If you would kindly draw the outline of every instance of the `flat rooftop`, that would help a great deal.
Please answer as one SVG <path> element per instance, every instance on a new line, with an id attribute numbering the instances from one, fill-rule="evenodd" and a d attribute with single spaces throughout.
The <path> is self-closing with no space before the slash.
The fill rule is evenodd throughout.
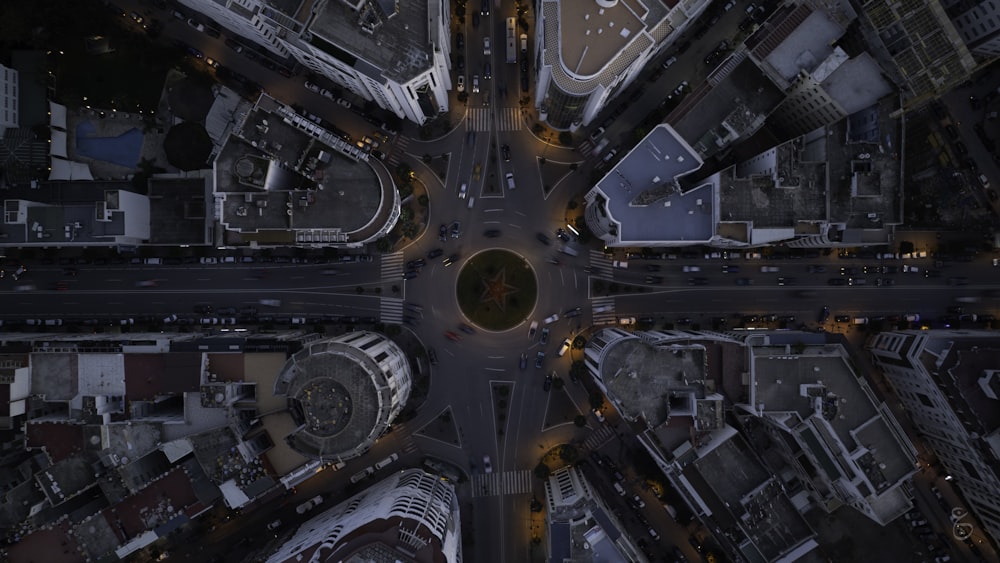
<path id="1" fill-rule="evenodd" d="M 393 3 L 396 14 L 384 20 L 369 33 L 362 29 L 359 13 L 354 11 L 344 2 L 328 2 L 316 15 L 308 30 L 312 36 L 309 42 L 313 47 L 322 51 L 379 82 L 384 82 L 384 76 L 403 84 L 430 70 L 433 63 L 436 38 L 430 37 L 428 24 L 435 16 L 429 9 L 437 3 L 413 1 Z"/>
<path id="2" fill-rule="evenodd" d="M 617 341 L 607 349 L 601 363 L 601 378 L 609 392 L 617 398 L 625 414 L 632 418 L 644 418 L 649 426 L 654 428 L 665 422 L 670 415 L 672 395 L 688 396 L 693 392 L 697 398 L 704 398 L 705 392 L 702 382 L 705 377 L 705 350 L 704 346 L 678 343 L 654 346 L 636 337 Z"/>
<path id="3" fill-rule="evenodd" d="M 643 2 L 636 0 L 619 0 L 609 8 L 602 7 L 596 0 L 564 0 L 559 2 L 559 18 L 560 30 L 559 41 L 560 57 L 563 67 L 569 74 L 584 77 L 588 77 L 599 73 L 607 65 L 633 40 L 633 36 L 644 29 L 644 24 L 640 17 L 646 13 L 647 9 Z"/>
<path id="4" fill-rule="evenodd" d="M 606 208 L 612 220 L 618 224 L 619 239 L 624 244 L 660 241 L 687 241 L 692 243 L 709 240 L 715 233 L 716 201 L 714 186 L 705 183 L 682 194 L 675 184 L 675 179 L 698 169 L 702 164 L 697 154 L 668 125 L 658 125 L 595 186 L 603 193 L 607 201 Z"/>
<path id="5" fill-rule="evenodd" d="M 785 36 L 783 40 L 765 57 L 765 61 L 786 81 L 791 82 L 800 71 L 811 72 L 833 52 L 833 43 L 845 33 L 845 29 L 823 11 L 812 11 L 801 23 Z"/>
<path id="6" fill-rule="evenodd" d="M 988 396 L 984 389 L 991 388 L 992 392 L 1000 394 L 1000 344 L 995 339 L 991 342 L 981 338 L 949 338 L 953 343 L 941 367 L 939 373 L 948 375 L 940 378 L 954 388 L 955 401 L 959 401 L 976 416 L 964 418 L 973 422 L 970 429 L 986 436 L 995 432 L 1000 426 L 1000 410 L 996 406 L 997 401 Z"/>

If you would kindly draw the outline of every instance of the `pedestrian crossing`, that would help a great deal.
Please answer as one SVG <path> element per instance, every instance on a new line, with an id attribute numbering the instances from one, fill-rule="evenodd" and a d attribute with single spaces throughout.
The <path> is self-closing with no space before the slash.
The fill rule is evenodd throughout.
<path id="1" fill-rule="evenodd" d="M 383 323 L 400 324 L 403 319 L 403 299 L 391 297 L 380 297 L 380 321 Z"/>
<path id="2" fill-rule="evenodd" d="M 593 319 L 593 325 L 610 324 L 616 323 L 615 302 L 614 297 L 599 297 L 591 299 L 591 307 Z"/>
<path id="3" fill-rule="evenodd" d="M 396 282 L 402 278 L 404 266 L 404 257 L 402 251 L 389 254 L 383 254 L 381 258 L 381 277 L 384 282 Z"/>
<path id="4" fill-rule="evenodd" d="M 596 278 L 609 280 L 613 280 L 613 260 L 603 252 L 598 250 L 589 250 L 590 267 L 592 268 L 591 275 Z"/>
<path id="5" fill-rule="evenodd" d="M 493 123 L 494 114 L 496 117 L 496 130 L 501 131 L 516 131 L 524 127 L 519 108 L 499 107 L 501 108 L 470 108 L 468 114 L 469 128 L 474 131 L 489 131 L 493 130 Z"/>
<path id="6" fill-rule="evenodd" d="M 474 474 L 471 481 L 472 493 L 473 497 L 480 497 L 502 495 L 508 495 L 529 493 L 531 489 L 532 472 L 526 469 L 517 471 L 482 474 Z"/>
<path id="7" fill-rule="evenodd" d="M 401 135 L 398 135 L 390 147 L 386 148 L 388 153 L 385 162 L 390 169 L 395 168 L 400 163 L 410 139 Z"/>
<path id="8" fill-rule="evenodd" d="M 603 423 L 599 428 L 588 437 L 584 442 L 584 447 L 592 451 L 597 450 L 604 446 L 608 442 L 615 437 L 615 433 L 613 429 Z"/>

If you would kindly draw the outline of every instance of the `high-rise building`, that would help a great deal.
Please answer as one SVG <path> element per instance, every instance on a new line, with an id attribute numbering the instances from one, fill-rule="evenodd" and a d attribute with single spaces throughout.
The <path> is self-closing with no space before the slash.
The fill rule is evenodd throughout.
<path id="1" fill-rule="evenodd" d="M 459 505 L 454 487 L 447 481 L 416 468 L 397 472 L 301 525 L 294 535 L 267 559 L 268 563 L 318 563 L 328 561 L 410 561 L 416 563 L 462 563 Z"/>
<path id="2" fill-rule="evenodd" d="M 19 114 L 18 110 L 19 96 L 19 73 L 14 69 L 0 65 L 0 139 L 4 138 L 4 133 L 7 128 L 19 127 Z"/>
<path id="3" fill-rule="evenodd" d="M 941 4 L 968 48 L 975 55 L 992 58 L 1000 55 L 1000 4 L 993 0 L 941 0 Z"/>
<path id="4" fill-rule="evenodd" d="M 279 56 L 292 57 L 311 71 L 325 77 L 400 117 L 420 124 L 448 109 L 448 91 L 451 87 L 450 66 L 449 2 L 381 2 L 377 0 L 296 2 L 278 2 L 259 0 L 180 0 L 183 4 L 203 13 L 225 27 L 262 45 Z"/>
<path id="5" fill-rule="evenodd" d="M 996 541 L 1000 541 L 1000 410 L 1000 342 L 995 333 L 964 330 L 931 330 L 920 331 L 883 332 L 876 336 L 870 347 L 873 358 L 892 384 L 896 395 L 910 415 L 925 444 L 931 448 L 985 529 Z"/>
<path id="6" fill-rule="evenodd" d="M 646 0 L 626 3 L 620 0 L 545 0 L 537 3 L 536 40 L 537 89 L 536 104 L 542 119 L 555 129 L 570 130 L 590 123 L 613 98 L 632 83 L 649 62 L 692 25 L 709 4 L 709 0 L 695 0 L 690 2 Z"/>

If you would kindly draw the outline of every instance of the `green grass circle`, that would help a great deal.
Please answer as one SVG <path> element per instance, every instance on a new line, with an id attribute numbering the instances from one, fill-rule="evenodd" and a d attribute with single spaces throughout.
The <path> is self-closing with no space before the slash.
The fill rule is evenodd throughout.
<path id="1" fill-rule="evenodd" d="M 537 299 L 537 282 L 533 269 L 525 259 L 511 251 L 500 249 L 493 249 L 478 253 L 466 262 L 459 273 L 456 288 L 457 299 L 462 312 L 470 321 L 478 326 L 490 330 L 499 331 L 511 329 L 524 321 L 533 310 Z M 484 299 L 484 292 L 487 282 L 497 282 L 502 271 L 504 284 L 509 287 L 505 301 L 506 305 L 502 310 L 493 300 Z"/>

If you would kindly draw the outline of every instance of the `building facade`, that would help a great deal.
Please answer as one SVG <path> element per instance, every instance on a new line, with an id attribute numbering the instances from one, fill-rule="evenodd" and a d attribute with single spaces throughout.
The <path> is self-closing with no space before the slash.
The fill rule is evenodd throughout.
<path id="1" fill-rule="evenodd" d="M 406 560 L 418 563 L 462 563 L 459 505 L 454 487 L 447 481 L 417 468 L 397 472 L 303 524 L 291 538 L 267 559 L 268 563 L 318 563 L 328 561 L 400 561 L 400 553 L 408 554 Z"/>
<path id="2" fill-rule="evenodd" d="M 413 2 L 378 2 L 374 0 L 347 2 L 328 0 L 282 3 L 259 0 L 181 0 L 185 5 L 206 15 L 225 27 L 256 42 L 281 57 L 291 57 L 314 73 L 321 75 L 399 117 L 421 124 L 448 109 L 448 92 L 451 88 L 450 65 L 450 3 L 446 0 L 425 0 Z"/>
<path id="3" fill-rule="evenodd" d="M 4 133 L 7 128 L 15 128 L 19 126 L 19 113 L 18 109 L 19 97 L 19 75 L 17 70 L 0 65 L 0 139 L 4 138 Z"/>
<path id="4" fill-rule="evenodd" d="M 1000 344 L 995 333 L 979 331 L 932 330 L 921 331 L 884 332 L 877 335 L 870 348 L 874 361 L 882 369 L 925 442 L 934 452 L 982 525 L 995 541 L 1000 541 L 1000 403 Z"/>
<path id="5" fill-rule="evenodd" d="M 943 0 L 941 4 L 959 34 L 972 54 L 988 58 L 1000 56 L 1000 4 L 990 0 Z"/>

